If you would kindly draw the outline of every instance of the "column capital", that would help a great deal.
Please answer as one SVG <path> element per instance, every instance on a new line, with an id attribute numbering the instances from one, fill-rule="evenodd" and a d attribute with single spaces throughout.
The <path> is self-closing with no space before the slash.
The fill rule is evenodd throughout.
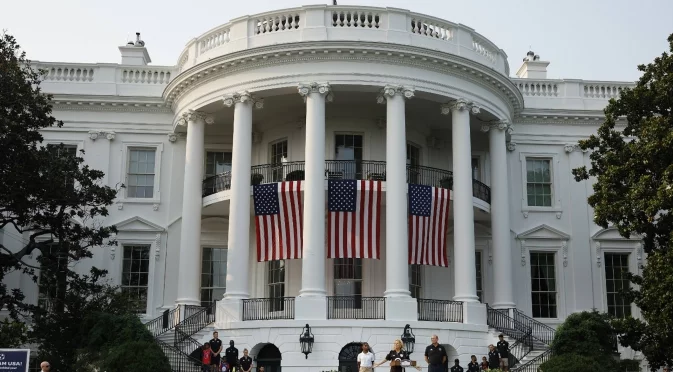
<path id="1" fill-rule="evenodd" d="M 237 103 L 245 103 L 249 102 L 254 105 L 255 108 L 259 109 L 263 108 L 264 100 L 256 97 L 247 91 L 241 91 L 243 92 L 238 92 L 224 95 L 222 98 L 224 106 L 231 107 Z"/>
<path id="2" fill-rule="evenodd" d="M 459 111 L 468 110 L 475 115 L 480 113 L 481 108 L 475 103 L 463 98 L 458 98 L 452 101 L 441 105 L 440 108 L 442 115 L 448 115 L 452 111 Z"/>
<path id="3" fill-rule="evenodd" d="M 174 143 L 181 139 L 185 139 L 186 137 L 185 133 L 181 133 L 171 132 L 172 133 L 168 133 L 167 135 L 169 142 Z"/>
<path id="4" fill-rule="evenodd" d="M 482 123 L 481 130 L 483 132 L 488 132 L 491 130 L 497 130 L 504 131 L 508 134 L 511 134 L 513 131 L 512 125 L 506 120 L 500 120 L 498 121 L 486 123 Z"/>
<path id="5" fill-rule="evenodd" d="M 415 94 L 415 90 L 411 87 L 407 87 L 398 85 L 385 85 L 381 90 L 377 99 L 377 103 L 382 104 L 386 102 L 387 98 L 392 97 L 396 95 L 400 95 L 405 98 L 409 99 L 413 98 Z"/>
<path id="6" fill-rule="evenodd" d="M 333 102 L 333 96 L 332 89 L 329 83 L 309 82 L 311 83 L 302 83 L 298 84 L 298 92 L 303 98 L 305 102 L 310 93 L 318 93 L 325 96 L 327 102 Z"/>
<path id="7" fill-rule="evenodd" d="M 186 126 L 190 122 L 199 121 L 203 121 L 209 125 L 214 123 L 214 117 L 204 112 L 195 110 L 189 109 L 180 116 L 177 120 L 177 124 L 181 126 Z"/>

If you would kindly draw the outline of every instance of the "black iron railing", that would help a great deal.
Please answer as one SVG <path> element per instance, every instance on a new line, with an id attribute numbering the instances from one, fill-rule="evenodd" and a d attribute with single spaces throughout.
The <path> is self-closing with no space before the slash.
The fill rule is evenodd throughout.
<path id="1" fill-rule="evenodd" d="M 326 160 L 325 165 L 325 179 L 339 180 L 344 179 L 386 181 L 386 161 L 374 161 L 366 160 L 356 161 Z M 305 180 L 304 161 L 278 163 L 259 165 L 251 167 L 251 185 L 276 182 Z M 451 171 L 423 166 L 407 165 L 407 183 L 452 189 L 453 183 L 453 175 Z M 203 182 L 202 196 L 206 196 L 230 189 L 231 185 L 231 172 L 227 171 L 223 173 L 206 178 Z M 477 180 L 473 180 L 473 196 L 490 204 L 490 187 Z"/>
<path id="2" fill-rule="evenodd" d="M 195 306 L 185 307 L 185 312 L 187 313 L 183 321 L 175 326 L 175 338 L 174 347 L 182 347 L 183 343 L 190 343 L 189 338 L 207 326 L 215 321 L 216 302 L 211 305 L 206 307 L 199 307 Z M 200 345 L 198 342 L 194 341 L 196 345 Z"/>
<path id="3" fill-rule="evenodd" d="M 158 317 L 152 320 L 145 324 L 146 328 L 150 331 L 155 338 L 160 335 L 174 328 L 180 321 L 180 307 L 175 308 L 170 310 L 166 310 Z"/>
<path id="4" fill-rule="evenodd" d="M 555 335 L 555 329 L 530 317 L 526 315 L 517 308 L 512 309 L 515 320 L 519 322 L 532 329 L 532 337 L 537 340 L 547 345 L 551 345 Z"/>
<path id="5" fill-rule="evenodd" d="M 243 300 L 243 321 L 256 320 L 294 319 L 295 314 L 294 309 L 295 297 L 284 297 L 282 298 L 265 298 L 247 299 Z"/>
<path id="6" fill-rule="evenodd" d="M 417 299 L 418 309 L 418 321 L 457 322 L 463 322 L 463 302 L 444 300 L 421 299 Z"/>
<path id="7" fill-rule="evenodd" d="M 200 367 L 202 363 L 197 359 L 190 357 L 189 354 L 182 351 L 178 349 L 173 346 L 159 340 L 155 340 L 162 350 L 168 359 L 172 370 L 176 372 L 193 372 L 199 371 L 202 369 Z"/>
<path id="8" fill-rule="evenodd" d="M 508 362 L 511 368 L 520 362 L 529 353 L 533 350 L 533 345 L 532 328 L 520 322 L 509 316 L 508 309 L 498 310 L 494 309 L 487 305 L 487 325 L 516 340 L 509 348 L 510 354 Z"/>
<path id="9" fill-rule="evenodd" d="M 379 297 L 345 296 L 327 296 L 327 319 L 385 319 L 385 297 Z"/>
<path id="10" fill-rule="evenodd" d="M 550 359 L 553 355 L 553 351 L 551 348 L 534 358 L 530 360 L 526 363 L 509 369 L 514 372 L 539 372 L 539 368 L 542 364 Z"/>

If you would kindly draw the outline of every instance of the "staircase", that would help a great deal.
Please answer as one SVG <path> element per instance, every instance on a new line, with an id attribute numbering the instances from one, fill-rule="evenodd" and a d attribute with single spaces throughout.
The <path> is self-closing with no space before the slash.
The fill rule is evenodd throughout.
<path id="1" fill-rule="evenodd" d="M 202 339 L 210 329 L 206 328 L 214 322 L 216 305 L 214 303 L 208 307 L 192 306 L 186 306 L 164 311 L 162 315 L 145 324 L 147 328 L 153 335 L 157 343 L 167 357 L 173 372 L 200 372 L 200 360 L 189 357 L 192 352 L 202 347 L 201 343 L 194 338 Z"/>
<path id="2" fill-rule="evenodd" d="M 554 329 L 526 315 L 517 309 L 494 309 L 487 305 L 487 313 L 488 311 L 487 323 L 489 327 L 489 332 L 495 336 L 502 333 L 510 344 L 510 350 L 509 367 L 512 372 L 538 372 L 539 366 L 548 360 L 552 355 L 552 350 L 550 347 L 555 335 Z"/>

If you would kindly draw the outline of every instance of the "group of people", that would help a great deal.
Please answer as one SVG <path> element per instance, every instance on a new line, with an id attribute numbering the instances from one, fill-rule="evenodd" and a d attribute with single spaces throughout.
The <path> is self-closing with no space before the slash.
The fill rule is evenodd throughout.
<path id="1" fill-rule="evenodd" d="M 410 359 L 410 355 L 404 348 L 402 341 L 398 339 L 393 342 L 393 349 L 388 353 L 384 359 L 377 363 L 368 343 L 362 343 L 362 352 L 357 356 L 358 372 L 370 372 L 375 368 L 385 363 L 391 362 L 390 372 L 400 372 L 404 371 L 404 366 L 410 366 L 420 371 L 422 369 L 417 366 L 411 366 Z M 489 344 L 488 360 L 486 356 L 482 357 L 482 361 L 480 365 L 475 355 L 471 355 L 471 360 L 467 367 L 467 372 L 474 372 L 487 371 L 493 369 L 499 369 L 503 371 L 509 371 L 509 343 L 504 339 L 504 335 L 500 334 L 499 339 L 496 346 Z M 437 335 L 432 335 L 431 340 L 431 344 L 427 346 L 424 353 L 425 361 L 428 365 L 428 372 L 465 372 L 458 359 L 454 359 L 454 366 L 448 369 L 448 357 L 445 348 L 439 344 L 439 340 Z"/>
<path id="2" fill-rule="evenodd" d="M 243 356 L 239 359 L 238 349 L 236 348 L 233 339 L 229 343 L 230 347 L 225 350 L 225 356 L 223 360 L 221 357 L 222 347 L 222 342 L 218 337 L 218 332 L 213 332 L 213 339 L 206 343 L 200 348 L 194 351 L 190 356 L 194 359 L 200 361 L 201 367 L 203 372 L 251 372 L 253 361 L 249 354 L 248 349 L 243 349 Z M 264 372 L 264 367 L 258 367 L 257 372 Z"/>

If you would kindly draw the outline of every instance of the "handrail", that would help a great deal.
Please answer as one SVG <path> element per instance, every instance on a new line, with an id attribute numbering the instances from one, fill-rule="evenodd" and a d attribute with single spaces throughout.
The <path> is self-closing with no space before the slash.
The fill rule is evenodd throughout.
<path id="1" fill-rule="evenodd" d="M 444 300 L 427 299 L 417 298 L 417 306 L 418 310 L 417 312 L 419 321 L 459 322 L 463 323 L 463 302 L 458 301 Z"/>
<path id="2" fill-rule="evenodd" d="M 157 339 L 155 340 L 166 356 L 173 371 L 178 372 L 191 371 L 202 364 L 201 361 L 193 358 L 188 354 L 177 348 L 169 344 Z"/>
<path id="3" fill-rule="evenodd" d="M 385 319 L 385 297 L 343 296 L 327 296 L 327 319 Z"/>
<path id="4" fill-rule="evenodd" d="M 386 181 L 386 162 L 369 160 L 325 160 L 325 180 L 371 180 Z M 251 166 L 251 184 L 255 185 L 275 182 L 304 180 L 305 172 L 305 161 L 293 161 L 276 164 L 266 164 Z M 406 165 L 407 183 L 450 189 L 453 187 L 453 175 L 452 171 L 420 165 Z M 205 197 L 226 190 L 230 190 L 231 184 L 231 172 L 227 171 L 207 178 L 203 180 L 202 196 Z M 473 196 L 490 204 L 491 192 L 490 187 L 473 178 Z"/>
<path id="5" fill-rule="evenodd" d="M 295 313 L 294 307 L 295 301 L 295 297 L 282 297 L 278 298 L 263 298 L 243 299 L 243 321 L 257 320 L 294 319 Z"/>
<path id="6" fill-rule="evenodd" d="M 526 315 L 518 309 L 514 308 L 513 310 L 514 314 L 514 319 L 524 324 L 532 329 L 532 337 L 537 340 L 546 344 L 547 345 L 551 345 L 555 335 L 555 329 Z"/>
<path id="7" fill-rule="evenodd" d="M 539 372 L 539 367 L 544 363 L 550 359 L 554 355 L 553 349 L 549 348 L 541 354 L 534 358 L 530 360 L 526 363 L 519 366 L 510 368 L 510 371 L 515 372 Z"/>
<path id="8" fill-rule="evenodd" d="M 524 358 L 533 348 L 532 328 L 516 320 L 503 311 L 494 309 L 487 304 L 487 325 L 496 329 L 506 335 L 516 340 L 509 348 L 512 358 L 508 358 L 509 367 L 512 367 Z"/>
<path id="9" fill-rule="evenodd" d="M 170 310 L 166 309 L 160 316 L 150 321 L 145 324 L 146 327 L 155 338 L 164 333 L 174 328 L 180 321 L 180 307 L 175 308 Z"/>
<path id="10" fill-rule="evenodd" d="M 199 309 L 193 308 L 194 313 L 190 316 L 187 317 L 175 327 L 175 345 L 189 337 L 195 334 L 207 326 L 215 321 L 216 302 L 213 302 L 210 306 L 204 307 L 200 307 Z"/>

